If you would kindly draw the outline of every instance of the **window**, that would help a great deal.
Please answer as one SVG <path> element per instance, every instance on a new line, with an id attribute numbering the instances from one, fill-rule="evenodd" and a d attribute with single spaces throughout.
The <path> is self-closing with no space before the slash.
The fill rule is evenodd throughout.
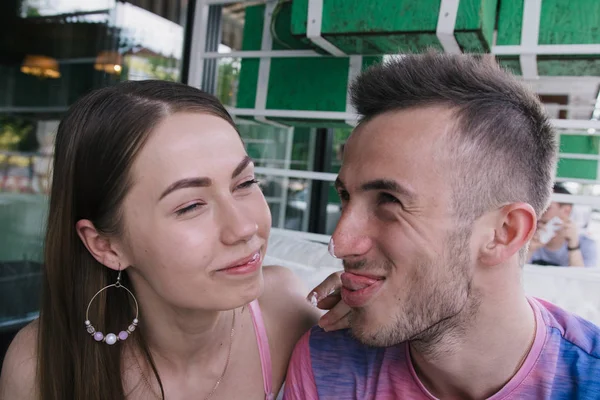
<path id="1" fill-rule="evenodd" d="M 59 121 L 72 103 L 90 90 L 132 79 L 157 79 L 181 81 L 182 76 L 187 0 L 171 0 L 167 2 L 98 0 L 75 1 L 71 0 L 17 0 L 0 2 L 0 37 L 13 39 L 0 42 L 0 357 L 11 337 L 18 328 L 36 316 L 39 299 L 44 223 L 47 211 L 48 174 L 52 157 L 54 135 Z"/>

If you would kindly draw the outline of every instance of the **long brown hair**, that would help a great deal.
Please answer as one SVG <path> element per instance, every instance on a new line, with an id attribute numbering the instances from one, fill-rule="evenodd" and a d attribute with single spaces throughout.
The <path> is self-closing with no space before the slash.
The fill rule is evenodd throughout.
<path id="1" fill-rule="evenodd" d="M 39 324 L 38 349 L 38 383 L 42 400 L 84 399 L 88 400 L 125 399 L 121 372 L 122 344 L 110 345 L 95 342 L 86 331 L 84 323 L 87 304 L 98 290 L 116 280 L 116 272 L 100 264 L 87 250 L 77 235 L 76 222 L 82 219 L 89 219 L 100 233 L 117 236 L 122 233 L 121 205 L 131 185 L 130 168 L 137 154 L 156 125 L 167 116 L 179 112 L 196 112 L 214 115 L 224 119 L 235 128 L 235 124 L 221 103 L 213 96 L 194 88 L 182 84 L 154 80 L 126 82 L 92 92 L 75 103 L 60 124 L 56 138 L 49 212 L 45 244 L 43 290 Z M 127 327 L 134 317 L 129 296 L 122 290 L 108 290 L 95 300 L 90 309 L 90 318 L 98 330 L 117 333 Z M 148 360 L 162 389 L 162 385 L 143 335 L 143 318 L 140 316 L 140 325 L 131 338 Z M 122 277 L 123 284 L 133 290 L 126 273 Z"/>

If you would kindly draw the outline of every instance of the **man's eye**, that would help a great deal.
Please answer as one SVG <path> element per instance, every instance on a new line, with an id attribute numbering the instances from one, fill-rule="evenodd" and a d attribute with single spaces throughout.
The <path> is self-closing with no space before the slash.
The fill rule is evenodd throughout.
<path id="1" fill-rule="evenodd" d="M 401 204 L 401 202 L 395 197 L 390 194 L 386 193 L 380 193 L 378 197 L 378 205 L 387 204 L 393 203 L 402 205 Z"/>

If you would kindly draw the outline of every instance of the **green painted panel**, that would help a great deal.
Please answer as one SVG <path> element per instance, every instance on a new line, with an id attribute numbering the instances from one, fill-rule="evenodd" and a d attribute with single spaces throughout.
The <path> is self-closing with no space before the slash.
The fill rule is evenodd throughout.
<path id="1" fill-rule="evenodd" d="M 600 57 L 596 56 L 584 57 L 585 56 L 576 57 L 560 56 L 553 59 L 545 57 L 538 57 L 538 73 L 543 76 L 600 76 Z"/>
<path id="2" fill-rule="evenodd" d="M 558 163 L 558 176 L 564 178 L 596 179 L 598 164 L 596 160 L 581 160 L 561 158 Z M 560 153 L 583 154 L 588 154 L 595 155 L 599 154 L 599 137 L 587 135 L 560 135 Z"/>
<path id="3" fill-rule="evenodd" d="M 341 50 L 349 54 L 353 53 L 360 54 L 385 54 L 408 53 L 417 53 L 427 49 L 443 50 L 443 49 L 435 33 L 421 33 L 418 35 L 410 34 L 358 35 L 340 36 L 324 35 L 325 39 L 333 43 Z M 466 52 L 477 53 L 487 52 L 488 48 L 484 45 L 480 33 L 475 31 L 471 32 L 456 32 L 455 36 L 458 43 Z"/>
<path id="4" fill-rule="evenodd" d="M 455 37 L 458 43 L 465 52 L 470 53 L 486 53 L 490 50 L 486 43 L 483 39 L 480 31 L 460 32 L 455 32 Z"/>
<path id="5" fill-rule="evenodd" d="M 557 176 L 561 178 L 566 178 L 589 179 L 595 180 L 597 172 L 597 161 L 593 160 L 559 159 L 558 165 Z"/>
<path id="6" fill-rule="evenodd" d="M 241 63 L 241 68 L 239 77 L 239 81 L 237 97 L 237 108 L 254 108 L 255 102 L 258 79 L 259 63 L 259 59 L 249 59 L 243 59 Z"/>
<path id="7" fill-rule="evenodd" d="M 296 127 L 294 131 L 292 149 L 292 160 L 300 163 L 293 163 L 290 167 L 290 169 L 297 170 L 312 170 L 313 166 L 308 163 L 311 150 L 311 129 Z"/>
<path id="8" fill-rule="evenodd" d="M 517 75 L 521 75 L 521 71 L 519 58 L 517 57 L 496 57 L 500 65 L 512 73 Z"/>
<path id="9" fill-rule="evenodd" d="M 369 67 L 369 66 L 374 65 L 381 62 L 382 60 L 382 58 L 377 56 L 365 56 L 363 57 L 362 68 L 365 69 Z"/>
<path id="10" fill-rule="evenodd" d="M 423 0 L 419 1 L 405 0 L 381 0 L 376 2 L 369 0 L 324 0 L 322 30 L 323 37 L 345 52 L 352 54 L 390 54 L 398 52 L 419 52 L 429 48 L 441 48 L 435 33 L 441 0 Z M 480 52 L 489 50 L 495 24 L 497 0 L 464 0 L 459 3 L 459 7 L 456 24 L 457 40 L 466 52 Z M 306 36 L 308 0 L 295 0 L 292 4 L 292 15 L 291 28 L 292 34 L 302 37 Z"/>
<path id="11" fill-rule="evenodd" d="M 600 44 L 600 0 L 543 0 L 540 19 L 539 44 Z M 538 73 L 543 76 L 600 76 L 600 55 L 587 55 L 583 56 L 538 56 Z M 521 41 L 522 20 L 524 0 L 502 0 L 498 14 L 498 28 L 497 45 L 519 45 Z M 510 65 L 510 69 L 517 74 L 521 73 L 517 57 L 513 56 L 501 57 L 503 64 Z"/>
<path id="12" fill-rule="evenodd" d="M 363 35 L 339 36 L 323 35 L 325 39 L 336 45 L 339 49 L 348 54 L 354 53 L 359 54 L 393 54 L 401 52 L 405 53 L 422 51 L 423 49 L 430 48 L 441 50 L 442 48 L 435 34 L 421 34 L 417 35 L 399 34 L 391 34 L 379 35 L 374 34 L 370 35 Z"/>
<path id="13" fill-rule="evenodd" d="M 600 1 L 596 0 L 543 0 L 541 9 L 539 39 L 539 44 L 593 44 L 600 43 Z M 497 45 L 520 45 L 524 0 L 502 0 L 498 15 L 498 30 Z"/>
<path id="14" fill-rule="evenodd" d="M 289 118 L 268 118 L 268 120 L 284 124 L 293 126 L 296 128 L 346 128 L 351 127 L 344 122 L 337 120 L 315 119 Z"/>
<path id="15" fill-rule="evenodd" d="M 522 27 L 522 19 L 524 7 L 524 0 L 500 0 L 500 5 L 498 13 L 498 20 L 497 45 L 519 45 L 520 43 Z M 542 8 L 545 6 L 542 3 Z"/>
<path id="16" fill-rule="evenodd" d="M 293 35 L 290 27 L 292 23 L 292 4 L 285 2 L 287 3 L 280 3 L 274 11 L 272 17 L 274 22 L 272 31 L 273 35 L 273 49 L 276 50 L 303 49 L 312 49 L 313 47 L 311 43 L 301 37 Z M 262 33 L 262 31 L 253 31 L 258 33 L 258 38 Z M 259 8 L 264 9 L 264 6 Z"/>
<path id="17" fill-rule="evenodd" d="M 437 13 L 431 8 L 436 7 L 439 12 L 439 0 L 406 1 L 386 0 L 377 2 L 366 0 L 323 0 L 323 9 L 322 32 L 335 34 L 389 32 L 417 32 L 427 30 L 427 27 L 435 27 L 437 19 Z M 292 6 L 292 21 L 291 30 L 294 35 L 305 36 L 307 27 L 308 0 L 294 0 Z"/>
<path id="18" fill-rule="evenodd" d="M 560 153 L 587 154 L 592 154 L 596 155 L 599 154 L 599 142 L 600 138 L 598 136 L 582 135 L 560 135 Z"/>
<path id="19" fill-rule="evenodd" d="M 267 109 L 304 110 L 331 111 L 345 111 L 346 94 L 348 70 L 348 58 L 329 58 L 306 58 L 300 59 L 288 58 L 272 59 L 271 63 L 270 78 L 267 99 Z"/>
<path id="20" fill-rule="evenodd" d="M 591 44 L 600 43 L 600 1 L 596 0 L 544 0 L 542 3 L 539 44 Z"/>
<path id="21" fill-rule="evenodd" d="M 349 67 L 349 58 L 324 57 L 322 58 L 272 58 L 271 62 L 266 109 L 291 110 L 326 111 L 344 112 L 346 108 L 347 78 Z M 237 108 L 254 108 L 258 79 L 259 59 L 243 59 L 241 66 L 237 104 Z M 291 36 L 289 29 L 291 10 L 289 3 L 282 3 L 273 14 L 277 16 L 274 29 L 277 33 L 273 45 L 273 49 L 285 49 L 294 46 L 304 46 Z M 256 50 L 260 44 L 258 39 L 262 33 L 264 5 L 247 7 L 248 16 L 244 28 L 244 50 Z M 298 119 L 293 122 L 293 126 L 327 127 L 323 124 L 337 126 L 346 126 L 344 122 L 332 121 L 313 121 Z M 380 61 L 382 57 L 363 57 L 363 68 Z M 288 124 L 291 120 L 285 120 Z"/>
<path id="22" fill-rule="evenodd" d="M 600 57 L 596 58 L 591 58 L 588 56 L 558 56 L 554 57 L 544 56 L 538 56 L 538 74 L 541 76 L 600 76 Z M 522 74 L 518 57 L 510 56 L 505 57 L 497 57 L 500 64 L 515 74 L 520 75 Z"/>
<path id="23" fill-rule="evenodd" d="M 415 32 L 419 33 L 427 31 L 435 32 L 441 1 L 437 0 L 381 0 L 377 1 L 367 0 L 323 0 L 323 13 L 322 32 L 333 34 L 389 32 Z M 494 21 L 497 0 L 462 0 L 459 4 L 459 8 L 456 23 L 456 30 L 473 30 L 482 28 L 482 18 L 484 14 L 487 22 Z M 306 35 L 308 0 L 294 0 L 292 6 L 292 21 L 291 30 L 294 35 Z"/>
<path id="24" fill-rule="evenodd" d="M 253 51 L 261 50 L 262 33 L 264 22 L 264 16 L 265 6 L 252 6 L 245 9 L 245 22 L 243 34 L 242 47 L 244 50 Z"/>
<path id="25" fill-rule="evenodd" d="M 258 79 L 259 59 L 244 58 L 241 62 L 241 66 L 237 98 L 237 108 L 253 108 L 255 104 L 256 90 Z M 264 15 L 264 6 L 257 6 L 255 7 L 247 7 L 245 11 L 245 16 L 246 22 L 243 34 L 242 46 L 243 50 L 254 51 L 260 50 L 262 41 L 261 36 L 263 27 Z"/>
<path id="26" fill-rule="evenodd" d="M 483 36 L 483 40 L 482 43 L 488 44 L 492 44 L 494 39 L 494 32 L 496 28 L 497 15 L 498 5 L 498 0 L 482 0 L 481 4 L 481 10 L 482 14 L 481 19 L 481 25 L 478 31 L 480 31 Z M 489 51 L 490 46 L 486 47 Z"/>

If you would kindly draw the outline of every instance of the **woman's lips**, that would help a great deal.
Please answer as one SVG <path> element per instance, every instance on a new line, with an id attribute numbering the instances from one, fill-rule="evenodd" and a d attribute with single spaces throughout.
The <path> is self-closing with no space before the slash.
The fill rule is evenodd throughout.
<path id="1" fill-rule="evenodd" d="M 254 272 L 260 268 L 261 264 L 261 259 L 260 252 L 258 251 L 252 255 L 248 257 L 239 263 L 223 269 L 218 270 L 217 272 L 232 275 L 241 275 L 248 274 Z"/>

